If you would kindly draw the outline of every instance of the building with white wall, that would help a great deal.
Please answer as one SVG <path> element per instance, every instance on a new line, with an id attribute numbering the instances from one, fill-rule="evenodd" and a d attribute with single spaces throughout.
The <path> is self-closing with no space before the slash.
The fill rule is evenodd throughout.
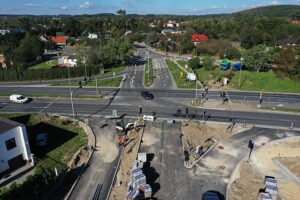
<path id="1" fill-rule="evenodd" d="M 4 172 L 8 170 L 13 170 L 18 168 L 22 166 L 27 162 L 31 160 L 31 153 L 28 139 L 26 129 L 24 125 L 8 119 L 4 119 L 0 118 L 0 173 Z"/>

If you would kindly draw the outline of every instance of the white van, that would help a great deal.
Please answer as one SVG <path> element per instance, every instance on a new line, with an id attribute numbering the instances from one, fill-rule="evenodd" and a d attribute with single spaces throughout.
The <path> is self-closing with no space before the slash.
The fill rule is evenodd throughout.
<path id="1" fill-rule="evenodd" d="M 21 95 L 15 94 L 14 94 L 10 96 L 10 101 L 13 103 L 25 103 L 29 101 L 29 99 L 28 98 Z"/>

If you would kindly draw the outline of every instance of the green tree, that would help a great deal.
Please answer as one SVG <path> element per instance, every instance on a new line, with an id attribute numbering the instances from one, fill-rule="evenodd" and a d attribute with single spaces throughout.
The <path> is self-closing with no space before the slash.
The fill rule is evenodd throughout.
<path id="1" fill-rule="evenodd" d="M 116 12 L 118 15 L 123 15 L 121 16 L 126 15 L 126 10 L 123 10 L 121 9 Z"/>
<path id="2" fill-rule="evenodd" d="M 38 56 L 41 56 L 43 52 L 43 45 L 37 36 L 31 35 L 28 32 L 23 40 L 22 39 L 19 46 L 15 51 L 15 59 L 14 61 L 18 63 L 25 64 L 25 65 L 36 60 Z"/>
<path id="3" fill-rule="evenodd" d="M 269 67 L 273 60 L 274 56 L 274 50 L 271 48 L 267 47 L 264 45 L 259 45 L 257 46 L 256 46 L 251 49 L 246 50 L 244 54 L 244 61 L 245 65 L 249 68 L 255 69 L 255 70 L 259 71 L 263 68 Z"/>
<path id="4" fill-rule="evenodd" d="M 204 69 L 209 70 L 213 70 L 214 68 L 214 61 L 215 61 L 213 57 L 211 56 L 205 56 L 202 60 L 202 64 L 204 68 Z"/>
<path id="5" fill-rule="evenodd" d="M 198 69 L 200 66 L 200 62 L 199 57 L 194 57 L 189 60 L 188 61 L 188 66 L 194 70 L 194 69 Z"/>
<path id="6" fill-rule="evenodd" d="M 297 60 L 293 68 L 291 69 L 289 74 L 291 78 L 297 81 L 300 81 L 300 59 L 297 59 Z"/>

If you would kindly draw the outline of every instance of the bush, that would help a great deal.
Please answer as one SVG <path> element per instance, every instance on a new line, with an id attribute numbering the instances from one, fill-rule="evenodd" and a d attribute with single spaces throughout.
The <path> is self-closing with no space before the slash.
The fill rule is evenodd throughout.
<path id="1" fill-rule="evenodd" d="M 51 188 L 57 180 L 57 178 L 52 170 L 48 168 L 44 168 L 41 166 L 37 166 L 37 168 L 34 175 L 32 175 L 28 176 L 22 185 L 20 185 L 15 183 L 11 185 L 9 189 L 5 189 L 1 191 L 0 195 L 0 199 L 2 200 L 19 199 L 27 199 L 36 200 L 41 199 L 46 195 L 44 194 L 49 194 L 49 192 Z"/>
<path id="2" fill-rule="evenodd" d="M 193 57 L 195 58 L 191 58 L 188 62 L 188 66 L 194 70 L 194 69 L 198 69 L 200 66 L 200 62 L 199 57 Z"/>

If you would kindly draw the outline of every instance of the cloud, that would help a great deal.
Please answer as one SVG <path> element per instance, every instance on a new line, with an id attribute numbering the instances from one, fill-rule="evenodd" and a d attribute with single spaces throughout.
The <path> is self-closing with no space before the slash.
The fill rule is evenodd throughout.
<path id="1" fill-rule="evenodd" d="M 273 5 L 277 5 L 282 3 L 278 0 L 273 0 L 268 4 Z"/>
<path id="2" fill-rule="evenodd" d="M 27 3 L 24 5 L 27 7 L 40 7 L 43 5 L 41 4 Z"/>
<path id="3" fill-rule="evenodd" d="M 90 2 L 86 1 L 88 2 L 84 2 L 84 3 L 78 6 L 81 8 L 87 9 L 91 7 L 91 6 Z"/>
<path id="4" fill-rule="evenodd" d="M 66 10 L 67 8 L 67 6 L 66 6 L 59 7 L 63 10 Z"/>

